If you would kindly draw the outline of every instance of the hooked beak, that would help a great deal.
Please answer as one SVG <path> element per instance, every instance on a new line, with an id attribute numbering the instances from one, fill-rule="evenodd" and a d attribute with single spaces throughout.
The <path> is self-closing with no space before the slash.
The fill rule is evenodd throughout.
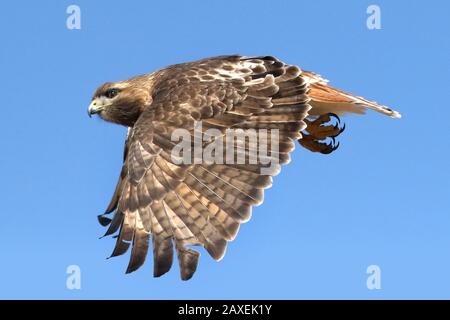
<path id="1" fill-rule="evenodd" d="M 101 112 L 108 106 L 112 105 L 112 103 L 106 99 L 102 97 L 98 98 L 95 98 L 91 103 L 89 106 L 88 111 L 89 118 L 92 117 L 93 114 L 96 114 Z"/>
<path id="2" fill-rule="evenodd" d="M 96 98 L 90 104 L 88 108 L 88 113 L 89 117 L 92 117 L 92 115 L 100 113 L 100 112 L 108 105 L 103 103 L 105 102 L 100 99 Z"/>

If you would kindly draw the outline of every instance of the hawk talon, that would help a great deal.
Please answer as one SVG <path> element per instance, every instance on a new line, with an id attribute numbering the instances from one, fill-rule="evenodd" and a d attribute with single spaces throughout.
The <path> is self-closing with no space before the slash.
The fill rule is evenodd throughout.
<path id="1" fill-rule="evenodd" d="M 346 127 L 345 122 L 342 127 L 342 128 L 339 127 L 339 123 L 334 126 L 335 131 L 336 130 L 338 130 L 338 132 L 333 135 L 330 135 L 330 137 L 335 138 L 337 137 L 344 132 Z"/>
<path id="2" fill-rule="evenodd" d="M 337 120 L 337 124 L 340 124 L 341 121 L 339 116 L 337 114 L 333 113 L 328 113 L 329 116 L 335 118 Z"/>
<path id="3" fill-rule="evenodd" d="M 340 127 L 341 123 L 340 117 L 333 113 L 328 113 L 320 116 L 316 119 L 311 121 L 312 120 L 306 120 L 307 126 L 304 131 L 314 138 L 314 139 L 319 141 L 337 137 L 345 130 L 345 122 L 342 127 Z M 333 122 L 332 118 L 334 118 L 336 122 L 334 125 L 329 124 L 325 125 L 327 123 Z"/>

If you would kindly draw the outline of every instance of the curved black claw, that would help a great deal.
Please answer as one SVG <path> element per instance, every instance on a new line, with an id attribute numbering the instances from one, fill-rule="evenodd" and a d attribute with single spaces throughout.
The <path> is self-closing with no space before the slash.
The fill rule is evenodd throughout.
<path id="1" fill-rule="evenodd" d="M 325 154 L 329 154 L 333 152 L 338 149 L 338 148 L 340 144 L 338 141 L 337 144 L 334 137 L 331 137 L 332 141 L 331 142 L 326 144 L 326 148 L 323 149 L 319 151 L 320 153 Z"/>
<path id="2" fill-rule="evenodd" d="M 334 138 L 336 138 L 337 137 L 344 132 L 346 127 L 345 123 L 344 122 L 342 128 L 339 127 L 340 123 L 339 122 L 333 127 L 337 130 L 339 131 L 333 135 L 329 137 Z"/>
<path id="3" fill-rule="evenodd" d="M 304 134 L 302 138 L 298 140 L 301 145 L 305 148 L 313 152 L 317 152 L 323 154 L 328 154 L 336 150 L 339 146 L 339 141 L 336 145 L 336 140 L 332 137 L 330 137 L 331 141 L 327 143 L 326 141 L 322 140 L 316 139 L 312 136 L 305 134 Z"/>
<path id="4" fill-rule="evenodd" d="M 340 122 L 340 117 L 335 113 L 331 112 L 327 114 L 331 115 L 330 116 L 335 118 L 339 121 L 337 122 Z"/>
<path id="5" fill-rule="evenodd" d="M 333 113 L 328 113 L 329 116 L 334 118 L 336 119 L 338 124 L 340 124 L 341 121 L 339 116 L 337 114 Z"/>

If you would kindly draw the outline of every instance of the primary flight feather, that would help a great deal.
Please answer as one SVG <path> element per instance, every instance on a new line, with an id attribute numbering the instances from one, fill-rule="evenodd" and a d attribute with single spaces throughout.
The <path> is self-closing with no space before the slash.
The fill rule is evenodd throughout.
<path id="1" fill-rule="evenodd" d="M 347 113 L 363 114 L 367 108 L 398 119 L 401 114 L 389 108 L 328 86 L 327 81 L 317 74 L 301 70 L 296 66 L 286 64 L 273 57 L 249 57 L 235 55 L 217 57 L 171 66 L 152 73 L 122 81 L 105 83 L 96 90 L 88 110 L 89 115 L 97 114 L 104 120 L 126 126 L 130 129 L 125 144 L 123 167 L 111 201 L 104 215 L 99 216 L 100 223 L 108 228 L 105 235 L 118 234 L 112 256 L 122 255 L 131 247 L 131 254 L 127 272 L 136 271 L 144 262 L 152 241 L 154 277 L 158 277 L 170 270 L 176 251 L 182 280 L 190 279 L 197 268 L 199 253 L 189 246 L 203 246 L 216 261 L 224 256 L 227 242 L 234 239 L 241 223 L 250 220 L 252 207 L 262 203 L 264 190 L 272 185 L 272 177 L 279 172 L 279 165 L 270 168 L 268 160 L 274 160 L 280 165 L 288 163 L 296 140 L 304 147 L 314 152 L 329 153 L 336 149 L 335 139 L 344 129 L 340 124 L 339 115 Z M 198 122 L 202 124 L 201 131 L 206 134 L 212 129 L 220 134 L 201 142 L 204 149 L 224 137 L 230 129 L 256 133 L 257 145 L 246 143 L 232 147 L 238 156 L 243 155 L 245 164 L 234 161 L 214 163 L 196 160 L 194 155 L 184 162 L 174 156 L 173 149 L 176 144 L 172 138 L 175 130 L 184 129 L 194 140 Z M 246 152 L 260 151 L 262 143 L 274 148 L 265 157 L 252 162 Z M 267 132 L 277 134 L 276 146 L 267 136 Z"/>

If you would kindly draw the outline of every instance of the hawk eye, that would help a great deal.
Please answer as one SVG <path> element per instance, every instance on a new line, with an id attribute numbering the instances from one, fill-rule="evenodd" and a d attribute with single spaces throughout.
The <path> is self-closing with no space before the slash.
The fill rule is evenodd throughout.
<path id="1" fill-rule="evenodd" d="M 105 97 L 110 99 L 116 97 L 119 92 L 119 90 L 114 88 L 110 89 L 108 89 L 105 93 Z"/>

